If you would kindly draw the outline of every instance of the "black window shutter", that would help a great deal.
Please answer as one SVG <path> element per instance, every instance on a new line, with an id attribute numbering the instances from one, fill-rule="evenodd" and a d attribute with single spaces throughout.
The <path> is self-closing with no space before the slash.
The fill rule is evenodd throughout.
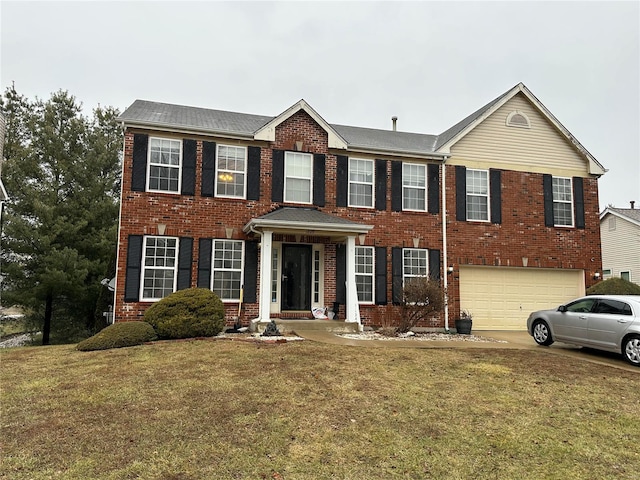
<path id="1" fill-rule="evenodd" d="M 553 197 L 552 180 L 552 175 L 548 174 L 543 174 L 543 184 L 544 206 L 545 222 L 545 226 L 549 227 L 553 227 L 555 223 L 554 220 Z"/>
<path id="2" fill-rule="evenodd" d="M 461 221 L 466 221 L 466 167 L 462 166 L 455 166 L 456 186 L 456 220 Z"/>
<path id="3" fill-rule="evenodd" d="M 336 244 L 336 301 L 343 305 L 346 303 L 346 245 L 342 244 Z"/>
<path id="4" fill-rule="evenodd" d="M 244 282 L 243 302 L 247 303 L 256 303 L 257 299 L 257 287 L 258 265 L 258 242 L 254 241 L 246 241 L 245 246 Z"/>
<path id="5" fill-rule="evenodd" d="M 585 228 L 585 217 L 584 204 L 583 181 L 583 177 L 573 177 L 573 193 L 574 197 L 575 219 L 575 224 L 576 228 L 583 229 Z"/>
<path id="6" fill-rule="evenodd" d="M 148 146 L 148 135 L 144 134 L 134 134 L 133 158 L 132 171 L 132 178 L 131 191 L 145 191 L 146 185 L 147 156 Z"/>
<path id="7" fill-rule="evenodd" d="M 313 154 L 313 204 L 320 207 L 325 207 L 325 160 L 326 158 L 324 154 Z"/>
<path id="8" fill-rule="evenodd" d="M 348 156 L 337 155 L 336 182 L 337 189 L 336 194 L 336 206 L 341 207 L 347 207 L 348 185 Z"/>
<path id="9" fill-rule="evenodd" d="M 490 169 L 489 173 L 490 179 L 490 200 L 491 222 L 495 224 L 502 224 L 501 197 L 501 170 Z"/>
<path id="10" fill-rule="evenodd" d="M 375 303 L 378 305 L 387 305 L 387 259 L 386 257 L 387 253 L 386 247 L 375 247 Z"/>
<path id="11" fill-rule="evenodd" d="M 439 172 L 440 168 L 438 164 L 430 164 L 427 166 L 428 178 L 428 212 L 434 214 L 438 214 L 440 209 L 439 205 L 440 189 Z"/>
<path id="12" fill-rule="evenodd" d="M 391 210 L 397 212 L 402 211 L 402 200 L 403 196 L 402 187 L 402 162 L 398 161 L 391 161 Z"/>
<path id="13" fill-rule="evenodd" d="M 385 211 L 387 202 L 386 196 L 387 184 L 387 160 L 377 159 L 375 161 L 375 183 L 376 187 L 375 196 L 375 209 L 381 211 Z M 386 297 L 385 299 L 385 305 L 386 303 Z"/>
<path id="14" fill-rule="evenodd" d="M 141 268 L 143 242 L 143 237 L 140 235 L 131 235 L 128 237 L 127 256 L 124 301 L 127 302 L 135 302 L 139 301 Z"/>
<path id="15" fill-rule="evenodd" d="M 394 305 L 398 305 L 402 303 L 403 297 L 403 249 L 400 247 L 392 247 L 392 301 Z"/>
<path id="16" fill-rule="evenodd" d="M 201 189 L 201 195 L 205 197 L 214 197 L 215 173 L 216 142 L 203 141 L 202 166 Z"/>
<path id="17" fill-rule="evenodd" d="M 273 150 L 272 155 L 272 202 L 283 202 L 284 176 L 284 150 Z"/>
<path id="18" fill-rule="evenodd" d="M 247 200 L 260 200 L 260 178 L 261 156 L 261 147 L 249 146 L 248 149 L 247 176 L 247 191 L 246 196 Z"/>
<path id="19" fill-rule="evenodd" d="M 189 139 L 183 139 L 182 180 L 181 193 L 184 195 L 195 195 L 195 181 L 196 159 L 197 141 Z"/>
<path id="20" fill-rule="evenodd" d="M 437 280 L 439 281 L 441 277 L 440 272 L 440 264 L 441 266 L 440 257 L 440 250 L 434 249 L 428 249 L 429 261 L 429 278 L 433 280 Z"/>
<path id="21" fill-rule="evenodd" d="M 193 255 L 193 238 L 185 237 L 180 237 L 179 244 L 178 272 L 177 285 L 177 290 L 187 289 L 191 287 L 191 267 Z"/>
<path id="22" fill-rule="evenodd" d="M 206 238 L 201 238 L 199 241 L 199 254 L 198 267 L 197 286 L 200 288 L 204 288 L 211 289 L 212 245 L 212 239 Z"/>

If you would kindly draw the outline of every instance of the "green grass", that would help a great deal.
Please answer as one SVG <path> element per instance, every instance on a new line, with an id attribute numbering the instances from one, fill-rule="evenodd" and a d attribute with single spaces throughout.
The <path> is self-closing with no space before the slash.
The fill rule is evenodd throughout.
<path id="1" fill-rule="evenodd" d="M 316 479 L 432 478 L 437 479 L 613 479 L 636 478 L 640 469 L 640 374 L 538 351 L 498 350 L 410 349 L 343 347 L 304 342 L 270 345 L 214 340 L 155 343 L 136 347 L 93 352 L 78 352 L 71 346 L 18 348 L 0 352 L 2 461 L 0 478 L 13 479 Z"/>

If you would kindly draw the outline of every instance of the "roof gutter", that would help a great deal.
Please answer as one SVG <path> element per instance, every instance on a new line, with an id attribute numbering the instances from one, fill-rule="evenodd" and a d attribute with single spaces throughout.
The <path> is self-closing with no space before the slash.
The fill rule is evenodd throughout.
<path id="1" fill-rule="evenodd" d="M 310 223 L 291 222 L 263 219 L 256 219 L 249 222 L 242 230 L 246 233 L 252 232 L 255 233 L 255 229 L 260 228 L 267 228 L 280 231 L 286 230 L 289 231 L 302 231 L 307 232 L 311 231 L 316 232 L 345 234 L 350 233 L 361 234 L 365 234 L 372 230 L 374 226 L 357 224 L 344 224 Z"/>
<path id="2" fill-rule="evenodd" d="M 443 162 L 451 155 L 446 153 L 431 152 L 427 153 L 423 151 L 397 150 L 387 149 L 375 149 L 364 147 L 349 145 L 347 150 L 350 152 L 359 153 L 363 153 L 375 155 L 383 154 L 406 158 L 419 158 L 429 160 L 434 160 Z"/>
<path id="3" fill-rule="evenodd" d="M 167 124 L 157 123 L 144 123 L 128 122 L 125 120 L 121 121 L 123 129 L 130 128 L 137 128 L 149 130 L 168 132 L 191 135 L 195 133 L 213 137 L 221 137 L 240 140 L 254 140 L 253 133 L 247 134 L 232 133 L 227 131 L 219 131 L 206 129 L 195 127 L 186 127 L 182 128 Z"/>

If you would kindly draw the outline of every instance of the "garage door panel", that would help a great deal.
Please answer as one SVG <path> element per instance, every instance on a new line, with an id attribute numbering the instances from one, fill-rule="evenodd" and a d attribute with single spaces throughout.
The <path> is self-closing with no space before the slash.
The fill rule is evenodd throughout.
<path id="1" fill-rule="evenodd" d="M 530 268 L 460 266 L 460 289 L 461 309 L 470 310 L 474 316 L 473 328 L 480 330 L 526 330 L 526 320 L 530 312 L 541 309 L 553 307 L 584 294 L 584 274 L 582 270 L 538 269 Z"/>

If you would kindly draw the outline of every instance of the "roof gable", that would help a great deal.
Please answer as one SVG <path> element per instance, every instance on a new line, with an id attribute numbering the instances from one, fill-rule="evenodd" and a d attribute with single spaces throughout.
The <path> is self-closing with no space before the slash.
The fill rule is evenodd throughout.
<path id="1" fill-rule="evenodd" d="M 639 227 L 640 227 L 640 209 L 625 209 L 612 207 L 607 207 L 600 215 L 601 224 L 607 215 L 612 215 L 618 217 L 627 221 Z"/>
<path id="2" fill-rule="evenodd" d="M 485 120 L 514 97 L 521 93 L 540 113 L 579 153 L 589 163 L 589 173 L 596 175 L 602 175 L 607 171 L 586 149 L 529 90 L 523 83 L 519 83 L 511 89 L 479 109 L 438 136 L 436 144 L 436 151 L 448 154 L 452 146 L 466 136 Z"/>
<path id="3" fill-rule="evenodd" d="M 254 135 L 254 140 L 275 141 L 276 127 L 299 111 L 304 110 L 321 128 L 327 132 L 328 136 L 328 148 L 347 149 L 347 143 L 337 131 L 329 124 L 305 101 L 302 99 L 258 129 Z"/>

